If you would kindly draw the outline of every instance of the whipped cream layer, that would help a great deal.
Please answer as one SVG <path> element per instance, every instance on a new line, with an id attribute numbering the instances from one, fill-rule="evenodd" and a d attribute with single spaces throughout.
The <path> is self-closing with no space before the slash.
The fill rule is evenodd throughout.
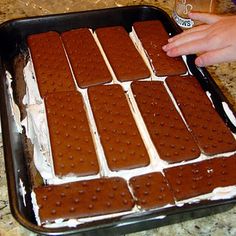
<path id="1" fill-rule="evenodd" d="M 234 198 L 236 195 L 236 186 L 228 186 L 226 187 L 218 187 L 216 188 L 210 193 L 198 196 L 193 198 L 185 199 L 186 200 L 176 202 L 176 205 L 180 207 L 184 205 L 185 204 L 192 204 L 197 203 L 203 200 L 211 200 L 209 201 L 218 200 L 224 200 Z"/>
<path id="2" fill-rule="evenodd" d="M 16 105 L 13 94 L 12 83 L 12 78 L 11 74 L 7 71 L 6 70 L 5 75 L 6 79 L 7 91 L 9 98 L 11 114 L 13 118 L 15 124 L 16 130 L 16 132 L 21 133 L 22 133 L 23 130 L 21 124 L 21 119 L 20 110 L 18 106 Z"/>

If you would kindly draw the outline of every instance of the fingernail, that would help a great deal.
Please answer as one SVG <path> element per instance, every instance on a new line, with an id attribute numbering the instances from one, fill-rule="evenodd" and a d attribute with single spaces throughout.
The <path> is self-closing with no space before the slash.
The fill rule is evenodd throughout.
<path id="1" fill-rule="evenodd" d="M 171 51 L 168 51 L 167 54 L 169 56 L 171 56 Z"/>
<path id="2" fill-rule="evenodd" d="M 195 60 L 195 64 L 200 67 L 203 67 L 204 65 L 204 63 L 202 59 L 200 58 L 198 58 Z"/>
<path id="3" fill-rule="evenodd" d="M 169 38 L 168 40 L 169 44 L 171 42 L 173 42 L 173 38 Z"/>
<path id="4" fill-rule="evenodd" d="M 165 45 L 161 48 L 165 51 L 167 47 L 167 45 Z"/>

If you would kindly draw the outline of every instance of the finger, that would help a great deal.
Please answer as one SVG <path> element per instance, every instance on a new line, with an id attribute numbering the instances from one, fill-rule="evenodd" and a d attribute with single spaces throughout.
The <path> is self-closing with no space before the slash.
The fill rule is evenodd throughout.
<path id="1" fill-rule="evenodd" d="M 227 55 L 231 55 L 230 52 L 232 50 L 231 47 L 226 47 L 228 48 L 224 48 L 212 51 L 207 52 L 203 54 L 196 58 L 195 63 L 196 65 L 200 67 L 207 66 L 224 62 L 228 62 L 233 61 L 233 58 L 227 56 Z"/>
<path id="2" fill-rule="evenodd" d="M 207 33 L 207 31 L 200 31 L 198 32 L 194 32 L 190 34 L 183 35 L 181 38 L 177 39 L 172 42 L 167 44 L 168 45 L 163 46 L 163 50 L 167 52 L 168 51 L 175 47 L 180 47 L 178 46 L 185 45 L 187 43 L 197 40 L 199 40 L 205 37 Z"/>
<path id="3" fill-rule="evenodd" d="M 187 30 L 173 37 L 168 39 L 168 42 L 172 42 L 181 38 L 186 35 L 201 31 L 207 30 L 209 27 L 209 25 L 199 25 L 201 26 L 197 26 L 193 28 Z"/>
<path id="4" fill-rule="evenodd" d="M 177 47 L 174 47 L 167 51 L 167 55 L 171 57 L 174 57 L 182 55 L 186 55 L 200 53 L 210 50 L 207 43 L 204 43 L 204 39 L 205 38 L 189 42 L 185 44 L 181 45 Z"/>
<path id="5" fill-rule="evenodd" d="M 221 18 L 221 16 L 207 13 L 197 13 L 191 12 L 190 14 L 189 12 L 189 17 L 193 20 L 197 20 L 207 24 L 212 24 L 220 20 Z"/>

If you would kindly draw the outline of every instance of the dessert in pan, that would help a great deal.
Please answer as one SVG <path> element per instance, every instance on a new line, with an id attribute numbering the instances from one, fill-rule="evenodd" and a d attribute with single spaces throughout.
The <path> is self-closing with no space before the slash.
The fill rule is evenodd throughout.
<path id="1" fill-rule="evenodd" d="M 178 205 L 182 201 L 189 203 L 192 198 L 210 199 L 212 197 L 218 197 L 214 190 L 223 187 L 229 187 L 228 193 L 234 196 L 236 181 L 234 168 L 236 163 L 236 142 L 234 136 L 215 110 L 207 96 L 195 77 L 188 75 L 187 68 L 182 58 L 168 58 L 160 48 L 168 38 L 168 34 L 159 20 L 134 22 L 133 30 L 130 34 L 121 26 L 106 27 L 94 29 L 81 28 L 61 33 L 49 32 L 31 35 L 27 39 L 32 70 L 25 80 L 27 88 L 32 91 L 32 84 L 26 81 L 34 80 L 41 98 L 40 102 L 31 102 L 27 104 L 27 124 L 37 124 L 31 110 L 39 106 L 43 124 L 47 127 L 44 131 L 48 137 L 47 156 L 36 157 L 43 158 L 49 175 L 42 175 L 44 182 L 39 186 L 33 186 L 31 196 L 38 225 L 60 227 L 60 223 L 75 220 L 74 226 L 85 222 L 109 218 L 117 216 Z M 40 127 L 34 134 L 40 145 Z M 25 125 L 26 131 L 30 128 Z"/>

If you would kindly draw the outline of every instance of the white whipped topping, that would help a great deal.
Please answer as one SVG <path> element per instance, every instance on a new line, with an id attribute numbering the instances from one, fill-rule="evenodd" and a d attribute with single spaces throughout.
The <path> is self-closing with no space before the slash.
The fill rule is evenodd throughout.
<path id="1" fill-rule="evenodd" d="M 22 121 L 22 126 L 24 126 L 26 131 L 26 136 L 30 139 L 32 144 L 33 144 L 34 150 L 34 155 L 33 157 L 35 166 L 41 175 L 43 179 L 48 180 L 46 179 L 52 178 L 53 174 L 51 166 L 52 160 L 51 154 L 50 151 L 50 145 L 47 122 L 46 121 L 46 116 L 45 112 L 44 105 L 43 103 L 40 104 L 28 105 L 26 109 L 27 114 L 26 118 Z"/>
<path id="2" fill-rule="evenodd" d="M 152 63 L 152 61 L 145 49 L 143 48 L 142 44 L 137 35 L 133 27 L 132 26 L 132 30 L 129 35 L 135 46 L 138 51 L 142 57 L 145 63 L 149 69 L 151 73 L 151 77 L 160 80 L 164 81 L 163 80 L 167 77 L 157 77 L 156 75 L 156 71 Z"/>
<path id="3" fill-rule="evenodd" d="M 37 203 L 36 196 L 35 192 L 33 190 L 31 193 L 31 198 L 33 209 L 35 216 L 36 221 L 38 225 L 41 225 L 41 221 L 39 215 L 39 207 Z"/>
<path id="4" fill-rule="evenodd" d="M 26 193 L 25 187 L 22 180 L 20 178 L 19 181 L 19 190 L 21 197 L 22 195 L 22 200 L 25 207 L 26 207 L 26 201 L 25 197 Z"/>
<path id="5" fill-rule="evenodd" d="M 213 107 L 214 109 L 215 107 L 211 97 L 211 93 L 208 91 L 205 92 Z"/>
<path id="6" fill-rule="evenodd" d="M 101 53 L 107 67 L 112 77 L 112 80 L 114 80 L 110 83 L 119 83 L 119 81 L 116 76 L 113 69 L 112 68 L 111 64 L 110 64 L 108 59 L 106 55 L 98 38 L 96 32 L 93 32 L 89 31 L 91 32 L 94 39 L 100 51 L 100 53 Z"/>
<path id="7" fill-rule="evenodd" d="M 236 186 L 230 186 L 226 187 L 219 187 L 214 189 L 213 192 L 213 196 L 209 199 L 212 200 L 229 199 L 235 197 L 236 195 Z"/>
<path id="8" fill-rule="evenodd" d="M 6 76 L 7 92 L 9 96 L 9 100 L 10 104 L 11 114 L 14 120 L 14 122 L 16 126 L 16 130 L 18 133 L 22 133 L 21 119 L 19 107 L 16 104 L 14 100 L 13 94 L 12 83 L 12 78 L 11 74 L 7 71 L 6 72 Z"/>
<path id="9" fill-rule="evenodd" d="M 52 223 L 48 223 L 44 225 L 43 226 L 47 228 L 63 227 L 67 226 L 68 227 L 76 227 L 76 226 L 90 222 L 96 222 L 96 221 L 108 219 L 118 217 L 122 217 L 131 214 L 135 212 L 135 210 L 131 210 L 131 211 L 122 212 L 110 214 L 99 216 L 88 217 L 77 219 L 68 219 L 70 220 L 59 219 Z"/>
<path id="10" fill-rule="evenodd" d="M 188 75 L 186 74 L 193 75 L 191 71 L 187 62 L 187 56 L 183 55 L 184 56 L 181 56 L 184 62 L 186 67 L 187 67 L 187 72 L 184 74 L 182 75 Z"/>
<path id="11" fill-rule="evenodd" d="M 233 125 L 236 127 L 236 118 L 229 106 L 226 102 L 222 102 L 222 105 L 225 112 Z"/>
<path id="12" fill-rule="evenodd" d="M 42 226 L 48 228 L 63 227 L 67 226 L 68 227 L 75 227 L 82 224 L 90 222 L 95 222 L 101 220 L 119 217 L 121 217 L 121 220 L 126 218 L 130 216 L 129 215 L 139 212 L 140 214 L 140 211 L 138 207 L 134 206 L 132 210 L 129 211 L 116 213 L 99 216 L 86 217 L 78 219 L 73 219 L 65 220 L 60 218 L 60 219 L 55 220 L 55 222 L 48 223 Z M 136 222 L 133 221 L 129 221 L 122 223 L 118 223 L 117 226 L 131 225 Z M 154 217 L 150 218 L 151 220 L 158 219 L 160 220 L 165 218 L 167 216 L 165 215 L 161 215 Z M 166 208 L 174 206 L 169 204 L 161 208 Z M 142 212 L 147 212 L 146 210 L 142 210 Z M 35 199 L 35 193 L 34 195 L 34 201 Z M 37 208 L 36 211 L 38 210 Z"/>
<path id="13" fill-rule="evenodd" d="M 184 205 L 185 204 L 192 204 L 197 203 L 203 200 L 217 200 L 230 199 L 236 196 L 236 186 L 230 186 L 226 187 L 218 187 L 216 188 L 210 193 L 198 196 L 180 201 L 176 202 L 176 205 L 180 207 Z"/>
<path id="14" fill-rule="evenodd" d="M 37 82 L 33 65 L 31 56 L 30 58 L 23 70 L 24 78 L 26 85 L 26 93 L 23 99 L 23 104 L 27 105 L 36 104 L 41 104 L 43 101 L 40 95 Z"/>

